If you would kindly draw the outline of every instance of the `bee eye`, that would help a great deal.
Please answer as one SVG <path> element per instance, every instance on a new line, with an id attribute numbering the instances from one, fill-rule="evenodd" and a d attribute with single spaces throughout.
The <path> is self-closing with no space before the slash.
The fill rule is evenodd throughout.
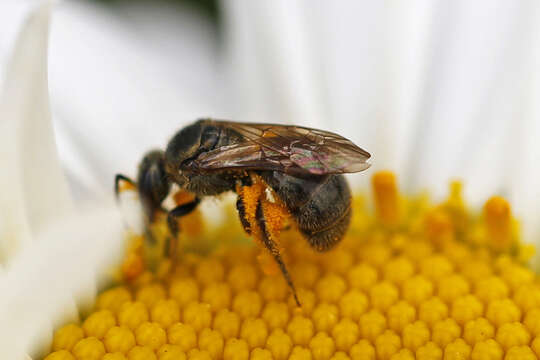
<path id="1" fill-rule="evenodd" d="M 216 146 L 219 139 L 220 132 L 219 129 L 214 126 L 206 126 L 201 136 L 200 148 L 198 150 L 199 153 L 204 151 L 208 151 L 213 150 Z"/>

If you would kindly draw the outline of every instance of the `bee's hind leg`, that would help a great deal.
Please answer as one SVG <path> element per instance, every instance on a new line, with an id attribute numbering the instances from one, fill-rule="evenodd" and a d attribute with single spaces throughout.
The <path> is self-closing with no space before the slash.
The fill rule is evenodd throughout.
<path id="1" fill-rule="evenodd" d="M 188 214 L 195 210 L 197 206 L 200 202 L 200 200 L 197 196 L 193 201 L 178 206 L 168 212 L 167 217 L 167 221 L 169 229 L 171 235 L 167 245 L 166 246 L 166 256 L 172 257 L 176 254 L 179 229 L 178 218 L 179 218 Z"/>
<path id="2" fill-rule="evenodd" d="M 295 300 L 297 305 L 301 306 L 298 298 L 297 293 L 292 280 L 283 260 L 280 253 L 279 248 L 276 243 L 272 240 L 267 228 L 262 204 L 259 200 L 256 211 L 256 220 L 260 228 L 262 241 L 265 246 L 274 258 L 278 265 L 288 285 L 292 291 Z"/>
<path id="3" fill-rule="evenodd" d="M 236 206 L 239 216 L 241 224 L 245 232 L 249 235 L 251 235 L 251 226 L 249 221 L 246 215 L 246 206 L 242 197 L 242 196 L 238 195 L 236 203 Z"/>

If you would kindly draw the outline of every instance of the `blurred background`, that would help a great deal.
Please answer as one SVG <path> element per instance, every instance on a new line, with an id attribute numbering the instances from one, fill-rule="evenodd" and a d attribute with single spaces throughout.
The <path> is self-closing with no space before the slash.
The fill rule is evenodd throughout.
<path id="1" fill-rule="evenodd" d="M 121 172 L 132 176 L 143 153 L 153 147 L 163 148 L 175 131 L 197 118 L 206 116 L 243 121 L 292 123 L 339 132 L 372 153 L 372 169 L 350 178 L 359 187 L 367 186 L 371 172 L 380 169 L 394 169 L 405 192 L 415 193 L 428 188 L 436 199 L 445 195 L 450 178 L 464 179 L 466 197 L 477 207 L 492 194 L 501 194 L 511 201 L 529 240 L 539 239 L 540 219 L 540 2 L 533 0 L 454 1 L 434 0 L 390 1 L 184 0 L 168 1 L 146 0 L 63 1 L 57 5 L 52 20 L 49 61 L 49 83 L 52 109 L 60 156 L 75 196 L 81 200 L 111 195 L 114 173 Z M 21 22 L 36 0 L 3 0 L 0 4 L 0 65 L 4 68 Z"/>

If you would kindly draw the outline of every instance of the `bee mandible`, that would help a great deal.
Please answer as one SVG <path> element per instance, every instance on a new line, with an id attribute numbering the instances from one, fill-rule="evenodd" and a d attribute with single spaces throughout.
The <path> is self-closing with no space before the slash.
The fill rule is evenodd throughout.
<path id="1" fill-rule="evenodd" d="M 351 220 L 351 192 L 343 174 L 363 171 L 369 167 L 370 154 L 342 136 L 326 131 L 291 125 L 261 124 L 201 119 L 177 132 L 168 144 L 166 150 L 152 150 L 144 156 L 139 166 L 136 182 L 120 174 L 116 175 L 115 186 L 117 194 L 120 180 L 136 183 L 147 221 L 152 223 L 158 211 L 165 211 L 172 236 L 175 240 L 179 231 L 178 219 L 194 210 L 202 198 L 232 191 L 238 194 L 236 205 L 242 225 L 247 233 L 251 234 L 255 225 L 262 242 L 279 267 L 298 304 L 296 291 L 275 239 L 268 227 L 262 197 L 256 201 L 253 221 L 248 221 L 243 191 L 253 185 L 254 179 L 261 182 L 286 209 L 302 235 L 316 251 L 325 251 L 331 249 L 343 238 Z M 162 203 L 169 193 L 173 183 L 196 196 L 193 201 L 180 205 L 169 211 L 163 208 Z"/>

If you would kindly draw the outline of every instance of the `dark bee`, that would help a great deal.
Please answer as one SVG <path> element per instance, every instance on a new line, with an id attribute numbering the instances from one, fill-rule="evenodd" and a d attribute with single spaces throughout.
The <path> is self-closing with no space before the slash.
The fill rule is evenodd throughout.
<path id="1" fill-rule="evenodd" d="M 239 192 L 242 187 L 251 185 L 253 176 L 260 178 L 286 207 L 301 233 L 313 248 L 319 251 L 326 251 L 338 243 L 345 234 L 351 219 L 351 191 L 343 175 L 368 169 L 370 154 L 339 135 L 325 131 L 296 126 L 243 123 L 202 119 L 180 130 L 169 143 L 165 152 L 157 150 L 147 153 L 140 164 L 137 179 L 138 190 L 148 221 L 153 221 L 156 211 L 160 210 L 168 212 L 168 224 L 175 239 L 179 230 L 177 218 L 194 210 L 202 197 L 216 195 L 229 191 Z M 263 243 L 276 260 L 298 303 L 293 283 L 283 262 L 278 248 L 267 228 L 263 208 L 258 201 L 255 218 L 260 230 Z M 176 183 L 181 188 L 196 195 L 192 202 L 178 206 L 170 211 L 163 210 L 162 203 L 168 194 L 172 183 Z M 245 215 L 245 206 L 242 196 L 238 196 L 237 206 L 242 224 L 248 233 L 252 231 Z M 122 175 L 116 175 L 116 192 L 120 180 L 132 181 Z"/>

